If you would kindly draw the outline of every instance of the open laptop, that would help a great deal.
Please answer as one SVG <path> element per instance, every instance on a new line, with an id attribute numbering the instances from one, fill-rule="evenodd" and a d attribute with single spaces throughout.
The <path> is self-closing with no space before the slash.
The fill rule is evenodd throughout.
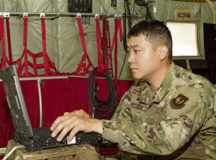
<path id="1" fill-rule="evenodd" d="M 77 133 L 73 140 L 72 141 L 68 143 L 67 140 L 67 135 L 61 142 L 57 142 L 55 138 L 51 137 L 51 132 L 49 127 L 36 128 L 32 128 L 32 126 L 29 118 L 28 113 L 20 84 L 16 68 L 14 65 L 1 70 L 0 71 L 0 78 L 2 79 L 7 100 L 8 104 L 12 117 L 13 124 L 15 129 L 14 138 L 15 141 L 20 143 L 25 146 L 28 151 L 33 151 L 42 149 L 47 148 L 51 148 L 61 146 L 65 146 L 75 144 L 98 144 L 102 140 L 101 135 L 94 132 L 91 132 L 87 133 L 81 132 Z"/>

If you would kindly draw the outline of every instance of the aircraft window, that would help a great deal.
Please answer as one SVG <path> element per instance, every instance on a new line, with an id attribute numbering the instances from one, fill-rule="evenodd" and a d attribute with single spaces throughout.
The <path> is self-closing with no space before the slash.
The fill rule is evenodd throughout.
<path id="1" fill-rule="evenodd" d="M 200 56 L 199 54 L 198 43 L 197 28 L 197 24 L 192 22 L 167 22 L 166 24 L 170 31 L 172 36 L 173 42 L 173 57 L 186 57 L 191 56 L 193 57 Z"/>

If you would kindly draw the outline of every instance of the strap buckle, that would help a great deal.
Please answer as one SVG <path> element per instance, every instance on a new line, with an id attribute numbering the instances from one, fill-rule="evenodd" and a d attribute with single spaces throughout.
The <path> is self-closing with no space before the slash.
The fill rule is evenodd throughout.
<path id="1" fill-rule="evenodd" d="M 23 13 L 23 18 L 28 17 L 28 13 L 26 12 Z"/>

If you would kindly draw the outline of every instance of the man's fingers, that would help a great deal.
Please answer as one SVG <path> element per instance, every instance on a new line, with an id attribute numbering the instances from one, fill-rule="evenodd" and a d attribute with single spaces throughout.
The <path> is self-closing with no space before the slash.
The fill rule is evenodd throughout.
<path id="1" fill-rule="evenodd" d="M 65 112 L 64 115 L 65 116 L 69 115 L 70 113 L 69 112 Z"/>
<path id="2" fill-rule="evenodd" d="M 53 137 L 55 137 L 63 128 L 68 127 L 66 126 L 70 124 L 72 119 L 70 121 L 70 118 L 69 120 L 70 116 L 61 116 L 59 117 L 58 117 L 51 127 L 50 129 L 53 131 L 51 135 Z"/>
<path id="3" fill-rule="evenodd" d="M 61 122 L 58 126 L 57 124 L 57 127 L 55 127 L 51 135 L 52 137 L 56 137 L 56 136 L 64 127 L 64 126 Z"/>
<path id="4" fill-rule="evenodd" d="M 63 116 L 58 117 L 54 122 L 51 127 L 52 132 L 51 136 L 53 137 L 57 137 L 57 141 L 61 141 L 65 136 L 69 131 L 70 133 L 68 137 L 68 141 L 71 141 L 72 139 L 78 131 L 82 131 L 86 132 L 87 131 L 91 131 L 91 127 L 92 128 L 89 122 L 90 122 L 91 119 L 87 118 L 87 113 L 82 110 L 78 110 L 80 111 L 70 113 L 66 112 Z M 82 117 L 81 115 L 82 113 Z"/>
<path id="5" fill-rule="evenodd" d="M 57 140 L 57 141 L 61 141 L 68 132 L 77 124 L 76 121 L 77 117 L 75 116 L 71 116 L 71 115 L 69 116 L 63 116 L 63 117 L 56 127 L 54 128 L 52 133 L 51 135 L 52 137 L 56 137 L 58 135 Z M 59 133 L 59 136 L 58 134 Z"/>
<path id="6" fill-rule="evenodd" d="M 58 136 L 57 139 L 57 141 L 61 141 L 65 136 L 73 127 L 71 126 L 66 126 L 68 127 L 64 127 L 64 128 Z"/>
<path id="7" fill-rule="evenodd" d="M 70 130 L 72 135 L 73 136 L 69 136 L 68 138 L 68 142 L 71 138 L 71 141 L 74 136 L 79 130 L 79 126 L 77 124 L 76 117 L 75 117 L 71 119 L 67 121 L 66 121 L 62 124 L 63 128 L 60 127 L 62 131 L 61 132 L 58 136 L 57 139 L 57 141 L 61 141 L 67 134 Z"/>
<path id="8" fill-rule="evenodd" d="M 51 126 L 50 129 L 53 130 L 54 130 L 61 120 L 62 118 L 62 116 L 59 116 L 54 122 Z"/>
<path id="9" fill-rule="evenodd" d="M 76 110 L 72 112 L 72 114 L 84 117 L 89 117 L 89 115 L 82 109 L 78 110 Z"/>
<path id="10" fill-rule="evenodd" d="M 69 135 L 67 140 L 68 142 L 72 141 L 72 140 L 76 134 L 79 130 L 77 127 L 74 127 L 71 131 Z"/>
<path id="11" fill-rule="evenodd" d="M 89 114 L 88 114 L 83 110 L 81 108 L 80 112 L 82 115 L 82 116 L 86 117 L 90 117 Z"/>

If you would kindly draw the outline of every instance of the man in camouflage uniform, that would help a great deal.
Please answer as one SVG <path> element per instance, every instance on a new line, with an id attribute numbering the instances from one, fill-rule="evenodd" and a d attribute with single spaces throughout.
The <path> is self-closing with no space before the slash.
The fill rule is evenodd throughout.
<path id="1" fill-rule="evenodd" d="M 129 89 L 122 98 L 114 115 L 111 120 L 101 120 L 90 118 L 87 114 L 82 111 L 77 111 L 70 113 L 66 113 L 62 116 L 58 117 L 51 127 L 53 131 L 52 136 L 56 136 L 58 132 L 61 132 L 56 140 L 61 140 L 67 132 L 71 132 L 69 138 L 70 141 L 78 131 L 86 131 L 84 132 L 94 131 L 102 134 L 104 138 L 114 143 L 118 143 L 120 149 L 129 153 L 138 154 L 141 159 L 199 159 L 216 159 L 216 90 L 209 81 L 202 77 L 194 74 L 176 65 L 172 61 L 172 40 L 170 32 L 164 24 L 155 20 L 143 21 L 135 25 L 130 31 L 128 35 L 128 49 L 129 55 L 128 60 L 133 76 L 136 80 L 135 84 Z"/>

